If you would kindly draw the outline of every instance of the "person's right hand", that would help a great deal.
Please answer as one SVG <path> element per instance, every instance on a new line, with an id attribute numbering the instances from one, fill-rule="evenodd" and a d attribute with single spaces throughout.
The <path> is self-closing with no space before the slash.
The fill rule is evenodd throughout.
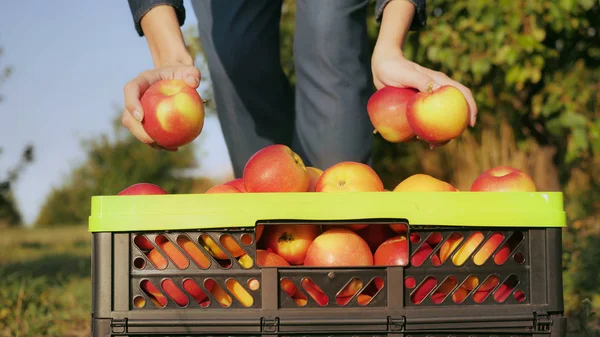
<path id="1" fill-rule="evenodd" d="M 146 133 L 141 123 L 144 117 L 144 112 L 140 103 L 140 99 L 146 90 L 153 84 L 161 80 L 172 79 L 182 79 L 189 85 L 195 89 L 199 86 L 200 78 L 200 72 L 194 65 L 180 65 L 168 66 L 142 72 L 135 78 L 126 84 L 124 88 L 124 98 L 125 108 L 122 115 L 122 123 L 138 140 L 155 148 L 172 151 L 177 151 L 177 148 L 166 148 L 159 145 Z"/>

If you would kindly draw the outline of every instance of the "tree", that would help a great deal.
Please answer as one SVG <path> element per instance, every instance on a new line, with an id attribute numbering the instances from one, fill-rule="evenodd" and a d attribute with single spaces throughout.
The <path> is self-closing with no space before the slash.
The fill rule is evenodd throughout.
<path id="1" fill-rule="evenodd" d="M 20 225 L 22 221 L 21 215 L 16 204 L 12 191 L 11 186 L 15 184 L 19 176 L 28 164 L 33 161 L 34 156 L 33 146 L 29 145 L 24 150 L 20 162 L 13 168 L 8 170 L 6 177 L 0 175 L 0 227 Z M 0 65 L 0 87 L 10 75 L 12 71 L 11 67 Z M 0 57 L 3 53 L 3 48 L 0 46 Z M 2 147 L 0 147 L 0 156 L 2 153 Z M 2 95 L 0 95 L 0 102 L 2 99 Z"/>
<path id="2" fill-rule="evenodd" d="M 170 193 L 189 193 L 197 182 L 188 172 L 197 167 L 193 143 L 182 147 L 176 152 L 159 151 L 139 142 L 129 131 L 122 126 L 119 116 L 115 121 L 112 135 L 103 134 L 98 137 L 83 140 L 82 145 L 86 154 L 85 160 L 71 171 L 60 187 L 53 188 L 42 207 L 35 222 L 39 226 L 45 226 L 79 224 L 85 224 L 90 213 L 90 200 L 93 195 L 114 195 L 123 189 L 135 183 L 147 182 L 159 185 Z"/>

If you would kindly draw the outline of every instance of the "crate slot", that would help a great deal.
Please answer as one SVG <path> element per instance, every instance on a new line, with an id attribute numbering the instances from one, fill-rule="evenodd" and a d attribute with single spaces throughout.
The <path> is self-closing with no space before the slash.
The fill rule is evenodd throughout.
<path id="1" fill-rule="evenodd" d="M 182 251 L 182 248 L 177 246 L 172 242 L 163 234 L 156 236 L 156 243 L 165 254 L 172 263 L 179 269 L 183 270 L 187 269 L 189 265 L 189 261 Z"/>
<path id="2" fill-rule="evenodd" d="M 140 288 L 144 293 L 156 307 L 160 308 L 164 308 L 168 303 L 167 299 L 163 293 L 149 280 L 142 280 L 140 283 Z"/>
<path id="3" fill-rule="evenodd" d="M 436 290 L 432 293 L 431 298 L 434 304 L 439 304 L 443 302 L 449 295 L 451 295 L 458 284 L 457 278 L 453 276 L 450 276 L 444 280 Z"/>
<path id="4" fill-rule="evenodd" d="M 329 297 L 323 291 L 312 279 L 307 277 L 302 279 L 301 283 L 302 287 L 316 303 L 320 306 L 326 306 L 329 302 Z"/>
<path id="5" fill-rule="evenodd" d="M 230 307 L 233 303 L 233 299 L 223 288 L 220 284 L 213 279 L 209 278 L 204 281 L 205 288 L 210 289 L 209 293 L 216 302 L 223 307 L 226 308 Z"/>
<path id="6" fill-rule="evenodd" d="M 455 251 L 463 241 L 463 237 L 462 233 L 454 232 L 444 241 L 439 251 L 440 258 L 440 262 L 443 264 Z"/>
<path id="7" fill-rule="evenodd" d="M 208 269 L 211 265 L 211 261 L 208 256 L 207 252 L 201 249 L 186 235 L 182 234 L 177 236 L 176 242 L 190 259 L 194 262 L 197 267 L 201 269 Z"/>
<path id="8" fill-rule="evenodd" d="M 211 302 L 210 298 L 204 290 L 200 288 L 200 287 L 193 279 L 187 278 L 182 283 L 184 289 L 194 300 L 199 306 L 204 308 L 209 306 Z M 210 292 L 214 283 L 209 283 L 206 291 Z"/>
<path id="9" fill-rule="evenodd" d="M 504 240 L 504 235 L 499 232 L 494 232 L 489 236 L 485 242 L 478 251 L 474 254 L 473 259 L 474 263 L 479 266 L 483 265 L 495 252 L 495 258 L 497 258 L 509 255 L 510 251 L 507 247 L 503 246 L 502 248 L 498 249 Z"/>
<path id="10" fill-rule="evenodd" d="M 512 274 L 497 288 L 494 294 L 494 300 L 497 302 L 502 303 L 506 301 L 506 300 L 516 288 L 519 283 L 518 275 Z"/>
<path id="11" fill-rule="evenodd" d="M 491 275 L 486 279 L 485 279 L 480 286 L 475 289 L 475 293 L 473 295 L 473 300 L 477 303 L 483 303 L 487 299 L 488 299 L 493 290 L 499 285 L 500 279 L 497 275 Z"/>
<path id="12" fill-rule="evenodd" d="M 178 286 L 170 279 L 165 279 L 161 282 L 161 286 L 163 290 L 169 297 L 173 301 L 180 307 L 184 307 L 188 306 L 189 302 L 188 298 Z"/>
<path id="13" fill-rule="evenodd" d="M 413 267 L 419 267 L 428 262 L 435 266 L 442 265 L 438 255 L 434 253 L 434 252 L 430 244 L 426 241 L 423 241 L 413 253 L 411 257 L 410 262 Z"/>
<path id="14" fill-rule="evenodd" d="M 429 276 L 424 279 L 422 283 L 417 286 L 416 289 L 412 291 L 410 298 L 412 303 L 419 304 L 423 302 L 430 294 L 437 285 L 437 281 L 435 277 Z"/>
<path id="15" fill-rule="evenodd" d="M 134 236 L 134 245 L 141 251 L 145 253 L 153 249 L 155 247 L 154 246 L 148 238 L 142 234 L 139 234 Z"/>
<path id="16" fill-rule="evenodd" d="M 516 250 L 521 243 L 522 243 L 524 239 L 524 234 L 520 231 L 514 231 L 510 237 L 502 246 L 501 250 L 499 251 L 506 250 L 509 252 L 501 254 L 497 252 L 494 257 L 494 262 L 498 265 L 503 265 L 508 259 Z"/>
<path id="17" fill-rule="evenodd" d="M 254 299 L 247 289 L 246 289 L 234 278 L 230 278 L 226 280 L 226 286 L 228 291 L 245 307 L 251 307 L 254 303 Z"/>

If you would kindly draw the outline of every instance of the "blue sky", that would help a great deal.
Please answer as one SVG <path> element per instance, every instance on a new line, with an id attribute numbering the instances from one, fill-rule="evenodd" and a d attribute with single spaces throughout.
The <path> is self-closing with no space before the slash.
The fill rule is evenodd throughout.
<path id="1" fill-rule="evenodd" d="M 29 0 L 0 2 L 0 44 L 4 49 L 4 55 L 0 59 L 0 66 L 9 65 L 13 67 L 14 73 L 0 88 L 4 99 L 0 104 L 0 145 L 3 149 L 0 159 L 0 179 L 4 177 L 7 168 L 16 164 L 25 145 L 30 142 L 35 145 L 36 161 L 27 168 L 15 187 L 16 198 L 26 222 L 34 221 L 39 209 L 51 187 L 58 184 L 83 157 L 79 139 L 111 131 L 111 120 L 115 117 L 115 106 L 122 106 L 122 89 L 126 82 L 144 70 L 153 67 L 145 39 L 138 36 L 134 29 L 127 1 L 123 0 L 91 1 L 59 1 Z M 202 136 L 197 141 L 198 155 L 202 151 L 201 174 L 220 179 L 231 174 L 231 165 L 217 120 L 213 117 L 206 120 Z M 196 19 L 188 1 L 184 3 L 189 9 L 185 26 L 195 25 Z"/>

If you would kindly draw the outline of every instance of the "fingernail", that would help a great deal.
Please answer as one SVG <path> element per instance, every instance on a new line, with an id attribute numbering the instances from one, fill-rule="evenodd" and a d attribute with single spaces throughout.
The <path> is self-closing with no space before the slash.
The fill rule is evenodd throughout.
<path id="1" fill-rule="evenodd" d="M 435 90 L 439 89 L 441 86 L 439 83 L 435 82 L 432 84 L 432 89 Z"/>
<path id="2" fill-rule="evenodd" d="M 139 111 L 138 110 L 134 110 L 133 115 L 135 119 L 141 122 L 143 118 L 143 114 Z"/>

